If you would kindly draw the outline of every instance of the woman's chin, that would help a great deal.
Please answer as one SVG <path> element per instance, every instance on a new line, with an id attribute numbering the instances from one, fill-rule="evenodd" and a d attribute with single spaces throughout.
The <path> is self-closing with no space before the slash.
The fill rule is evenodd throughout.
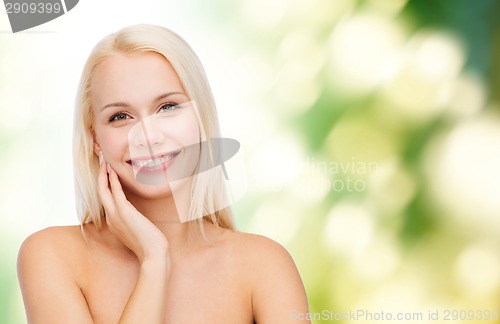
<path id="1" fill-rule="evenodd" d="M 176 200 L 180 199 L 186 195 L 189 195 L 190 188 L 189 184 L 192 182 L 192 177 L 185 178 L 180 180 L 170 181 L 169 180 L 165 173 L 144 173 L 140 172 L 136 174 L 127 173 L 123 177 L 119 177 L 124 191 L 127 196 L 131 194 L 137 198 L 152 199 L 160 199 L 173 198 Z"/>
<path id="2" fill-rule="evenodd" d="M 124 180 L 122 177 L 120 180 L 124 192 L 127 197 L 130 195 L 147 199 L 166 198 L 172 195 L 172 188 L 169 182 L 164 179 L 156 179 L 158 180 L 148 179 L 147 183 L 133 179 Z"/>
<path id="3" fill-rule="evenodd" d="M 144 185 L 149 186 L 171 187 L 170 186 L 167 176 L 163 173 L 152 173 L 138 172 L 135 176 L 137 182 Z"/>

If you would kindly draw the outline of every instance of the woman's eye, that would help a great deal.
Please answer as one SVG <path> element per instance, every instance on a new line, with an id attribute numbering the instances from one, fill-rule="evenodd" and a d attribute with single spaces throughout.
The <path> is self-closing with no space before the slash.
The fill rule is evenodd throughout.
<path id="1" fill-rule="evenodd" d="M 124 120 L 130 117 L 127 114 L 123 113 L 118 113 L 110 117 L 109 121 L 111 122 L 115 121 L 119 121 Z"/>
<path id="2" fill-rule="evenodd" d="M 160 106 L 159 111 L 160 112 L 165 112 L 172 111 L 181 107 L 178 104 L 174 103 L 167 103 Z"/>

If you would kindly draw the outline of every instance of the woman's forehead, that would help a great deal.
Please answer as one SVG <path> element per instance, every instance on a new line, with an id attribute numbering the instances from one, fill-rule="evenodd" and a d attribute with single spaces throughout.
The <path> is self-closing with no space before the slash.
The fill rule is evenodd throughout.
<path id="1" fill-rule="evenodd" d="M 182 84 L 175 70 L 167 59 L 158 53 L 152 52 L 146 52 L 146 53 L 127 55 L 119 53 L 108 58 L 99 64 L 95 69 L 91 84 L 92 93 L 95 104 L 99 105 L 106 104 L 102 101 L 117 100 L 137 101 L 146 100 L 155 97 L 162 93 L 169 92 L 184 92 Z"/>

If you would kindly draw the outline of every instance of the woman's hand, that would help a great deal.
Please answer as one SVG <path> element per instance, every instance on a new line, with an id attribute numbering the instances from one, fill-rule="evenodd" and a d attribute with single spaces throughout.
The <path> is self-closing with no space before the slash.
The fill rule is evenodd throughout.
<path id="1" fill-rule="evenodd" d="M 100 164 L 98 179 L 97 192 L 106 212 L 106 222 L 111 232 L 127 246 L 137 257 L 141 264 L 149 258 L 167 258 L 170 264 L 168 249 L 168 242 L 164 234 L 150 221 L 135 208 L 127 199 L 122 189 L 121 184 L 116 173 L 106 162 Z"/>
<path id="2" fill-rule="evenodd" d="M 171 263 L 168 242 L 164 234 L 148 219 L 143 215 L 127 200 L 115 171 L 105 163 L 101 163 L 99 171 L 97 188 L 99 196 L 106 212 L 106 222 L 111 232 L 127 246 L 137 257 L 140 263 L 140 269 L 136 284 L 118 321 L 119 324 L 138 323 L 164 323 L 166 311 L 165 306 L 168 285 L 171 269 Z"/>

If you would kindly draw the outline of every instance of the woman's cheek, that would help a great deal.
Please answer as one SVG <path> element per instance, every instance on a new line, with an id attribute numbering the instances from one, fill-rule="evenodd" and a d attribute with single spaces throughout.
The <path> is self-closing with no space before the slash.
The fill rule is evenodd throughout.
<path id="1" fill-rule="evenodd" d="M 185 141 L 186 141 L 186 145 L 189 145 L 194 144 L 199 142 L 201 136 L 197 118 L 194 114 L 187 116 L 184 125 L 187 126 L 183 129 Z"/>
<path id="2" fill-rule="evenodd" d="M 125 154 L 128 149 L 128 140 L 127 133 L 122 130 L 115 130 L 102 131 L 102 135 L 100 138 L 100 142 L 101 148 L 103 152 L 104 158 L 109 162 L 119 159 Z"/>

